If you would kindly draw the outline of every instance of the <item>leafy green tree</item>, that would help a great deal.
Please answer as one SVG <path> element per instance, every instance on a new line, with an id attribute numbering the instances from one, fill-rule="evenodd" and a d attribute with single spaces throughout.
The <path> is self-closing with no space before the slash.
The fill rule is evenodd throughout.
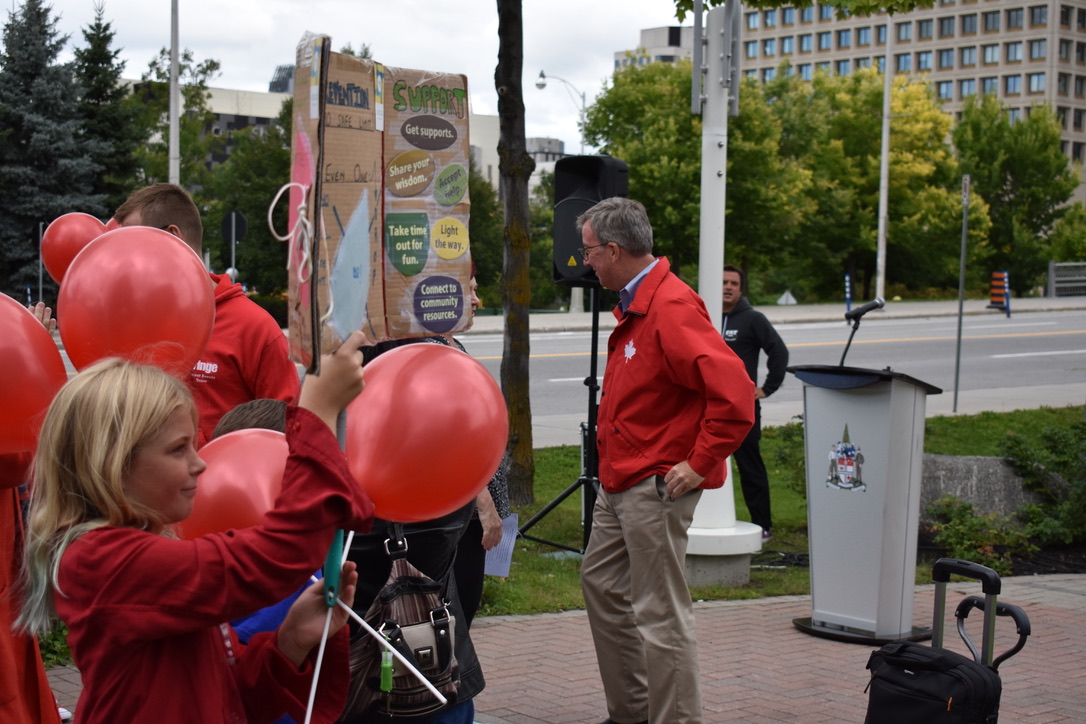
<path id="1" fill-rule="evenodd" d="M 114 33 L 111 23 L 104 22 L 104 5 L 96 4 L 94 22 L 83 30 L 85 47 L 75 48 L 74 72 L 81 89 L 79 112 L 86 138 L 100 140 L 100 153 L 93 159 L 101 168 L 91 187 L 93 193 L 105 195 L 107 213 L 121 204 L 137 184 L 138 152 L 148 140 L 150 129 L 139 122 L 139 110 L 128 100 L 129 88 L 121 80 L 125 65 L 119 58 L 120 50 L 113 48 Z"/>
<path id="2" fill-rule="evenodd" d="M 0 290 L 22 299 L 27 287 L 37 287 L 39 268 L 38 237 L 40 225 L 74 210 L 101 216 L 104 212 L 103 196 L 89 191 L 100 168 L 95 161 L 101 150 L 96 140 L 85 137 L 79 115 L 78 89 L 69 67 L 56 61 L 68 37 L 58 35 L 51 9 L 38 0 L 26 0 L 18 10 L 10 12 L 3 30 L 3 50 L 0 54 L 0 128 L 4 131 L 0 146 L 0 193 L 5 201 L 0 207 Z M 55 288 L 46 277 L 47 297 L 55 295 Z"/>
<path id="3" fill-rule="evenodd" d="M 697 264 L 700 196 L 690 190 L 700 188 L 701 148 L 701 118 L 690 113 L 691 64 L 683 61 L 676 64 L 657 63 L 627 66 L 616 72 L 594 103 L 587 109 L 584 129 L 586 141 L 601 148 L 601 152 L 625 161 L 629 168 L 629 196 L 644 204 L 654 227 L 654 252 L 668 257 L 677 274 L 687 264 Z"/>
<path id="4" fill-rule="evenodd" d="M 1050 106 L 1034 106 L 1024 118 L 1012 123 L 1000 101 L 990 94 L 968 101 L 952 137 L 962 171 L 971 175 L 973 191 L 988 202 L 992 222 L 988 239 L 991 253 L 990 270 L 1011 270 L 1011 288 L 1020 294 L 1042 281 L 1051 247 L 1049 236 L 1068 208 L 1066 204 L 1079 184 L 1079 175 L 1060 150 L 1060 124 Z"/>
<path id="5" fill-rule="evenodd" d="M 728 165 L 725 236 L 725 261 L 743 269 L 750 285 L 757 279 L 757 287 L 773 287 L 777 295 L 795 285 L 795 281 L 777 275 L 767 286 L 765 277 L 789 266 L 780 262 L 795 256 L 800 224 L 815 208 L 808 194 L 814 176 L 798 159 L 781 154 L 784 122 L 775 115 L 766 94 L 753 78 L 746 78 L 739 93 L 739 115 L 730 120 L 728 134 Z"/>
<path id="6" fill-rule="evenodd" d="M 479 286 L 478 292 L 481 300 L 486 308 L 500 307 L 500 284 L 503 259 L 503 228 L 502 207 L 495 188 L 478 170 L 472 158 L 469 164 L 469 195 L 471 204 L 469 224 L 469 235 L 472 259 L 476 267 L 476 279 Z"/>
<path id="7" fill-rule="evenodd" d="M 266 295 L 284 292 L 287 285 L 286 267 L 288 251 L 287 244 L 276 239 L 268 227 L 268 209 L 280 189 L 290 178 L 292 100 L 288 98 L 284 103 L 275 122 L 266 126 L 251 126 L 231 134 L 232 153 L 209 175 L 208 186 L 200 192 L 204 199 L 204 250 L 210 254 L 212 268 L 223 271 L 231 265 L 230 246 L 220 233 L 224 217 L 232 211 L 240 211 L 247 219 L 247 234 L 234 250 L 234 263 L 239 272 L 238 281 Z M 287 231 L 287 204 L 282 198 L 271 215 L 276 229 L 281 235 Z"/>
<path id="8" fill-rule="evenodd" d="M 220 73 L 220 62 L 212 59 L 197 62 L 191 50 L 185 49 L 179 56 L 179 80 L 181 103 L 179 125 L 181 185 L 193 192 L 198 204 L 202 206 L 198 190 L 209 182 L 211 156 L 224 156 L 226 140 L 209 132 L 215 118 L 210 108 L 208 84 Z M 152 61 L 134 89 L 134 96 L 143 110 L 142 123 L 152 128 L 153 134 L 150 142 L 142 146 L 137 156 L 142 170 L 141 182 L 147 184 L 168 180 L 169 152 L 169 85 L 170 53 L 164 47 Z"/>

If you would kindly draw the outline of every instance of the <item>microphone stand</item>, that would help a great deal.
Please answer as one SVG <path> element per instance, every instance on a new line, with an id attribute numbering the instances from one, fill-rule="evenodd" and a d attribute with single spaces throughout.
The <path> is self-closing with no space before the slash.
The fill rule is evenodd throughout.
<path id="1" fill-rule="evenodd" d="M 839 363 L 839 368 L 844 366 L 845 357 L 851 345 L 854 336 L 860 325 L 861 317 L 856 317 L 852 325 L 852 329 Z"/>

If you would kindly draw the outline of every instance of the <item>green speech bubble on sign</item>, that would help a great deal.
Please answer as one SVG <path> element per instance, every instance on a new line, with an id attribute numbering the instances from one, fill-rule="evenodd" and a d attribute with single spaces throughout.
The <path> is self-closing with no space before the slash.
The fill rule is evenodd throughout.
<path id="1" fill-rule="evenodd" d="M 387 254 L 394 267 L 404 275 L 411 276 L 420 272 L 425 266 L 429 252 L 429 221 L 426 213 L 411 212 L 409 213 L 390 213 L 386 215 L 385 224 Z"/>

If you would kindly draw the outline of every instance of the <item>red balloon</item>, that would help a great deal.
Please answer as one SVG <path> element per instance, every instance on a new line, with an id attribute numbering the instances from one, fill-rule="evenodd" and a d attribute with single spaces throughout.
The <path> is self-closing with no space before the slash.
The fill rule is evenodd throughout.
<path id="1" fill-rule="evenodd" d="M 508 422 L 505 400 L 493 378 L 479 362 L 457 349 L 436 344 L 422 343 L 393 348 L 366 366 L 366 388 L 347 408 L 346 452 L 350 470 L 373 501 L 377 517 L 398 522 L 420 522 L 447 514 L 470 502 L 489 481 L 499 466 L 507 444 Z"/>
<path id="2" fill-rule="evenodd" d="M 0 377 L 0 453 L 19 453 L 34 450 L 45 411 L 57 392 L 67 379 L 64 362 L 51 335 L 27 309 L 10 297 L 0 294 L 0 359 L 3 365 L 3 373 Z"/>
<path id="3" fill-rule="evenodd" d="M 111 217 L 105 224 L 104 231 L 111 231 L 118 228 L 121 228 L 119 223 L 115 217 Z"/>
<path id="4" fill-rule="evenodd" d="M 66 352 L 75 367 L 80 370 L 99 359 L 116 356 L 159 367 L 180 377 L 191 370 L 208 341 L 214 320 L 214 295 L 209 277 L 199 257 L 178 238 L 167 232 L 147 227 L 120 227 L 104 234 L 78 254 L 71 264 L 58 296 L 57 315 Z"/>
<path id="5" fill-rule="evenodd" d="M 75 212 L 62 215 L 49 224 L 41 239 L 41 254 L 44 265 L 50 275 L 57 283 L 61 283 L 72 261 L 79 252 L 92 241 L 103 234 L 108 229 L 100 220 L 93 216 L 83 213 Z"/>
<path id="6" fill-rule="evenodd" d="M 288 449 L 284 434 L 273 430 L 255 428 L 235 431 L 214 439 L 201 448 L 199 453 L 208 466 L 205 472 L 200 476 L 192 514 L 177 526 L 181 537 L 191 539 L 207 534 L 259 525 L 267 511 L 273 508 L 275 500 L 281 490 Z"/>

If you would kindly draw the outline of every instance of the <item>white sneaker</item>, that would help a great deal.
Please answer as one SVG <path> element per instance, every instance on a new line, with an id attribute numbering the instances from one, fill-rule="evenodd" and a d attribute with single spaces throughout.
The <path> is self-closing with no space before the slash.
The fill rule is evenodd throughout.
<path id="1" fill-rule="evenodd" d="M 65 722 L 73 720 L 73 716 L 72 712 L 63 707 L 58 707 L 58 713 L 61 720 Z"/>

